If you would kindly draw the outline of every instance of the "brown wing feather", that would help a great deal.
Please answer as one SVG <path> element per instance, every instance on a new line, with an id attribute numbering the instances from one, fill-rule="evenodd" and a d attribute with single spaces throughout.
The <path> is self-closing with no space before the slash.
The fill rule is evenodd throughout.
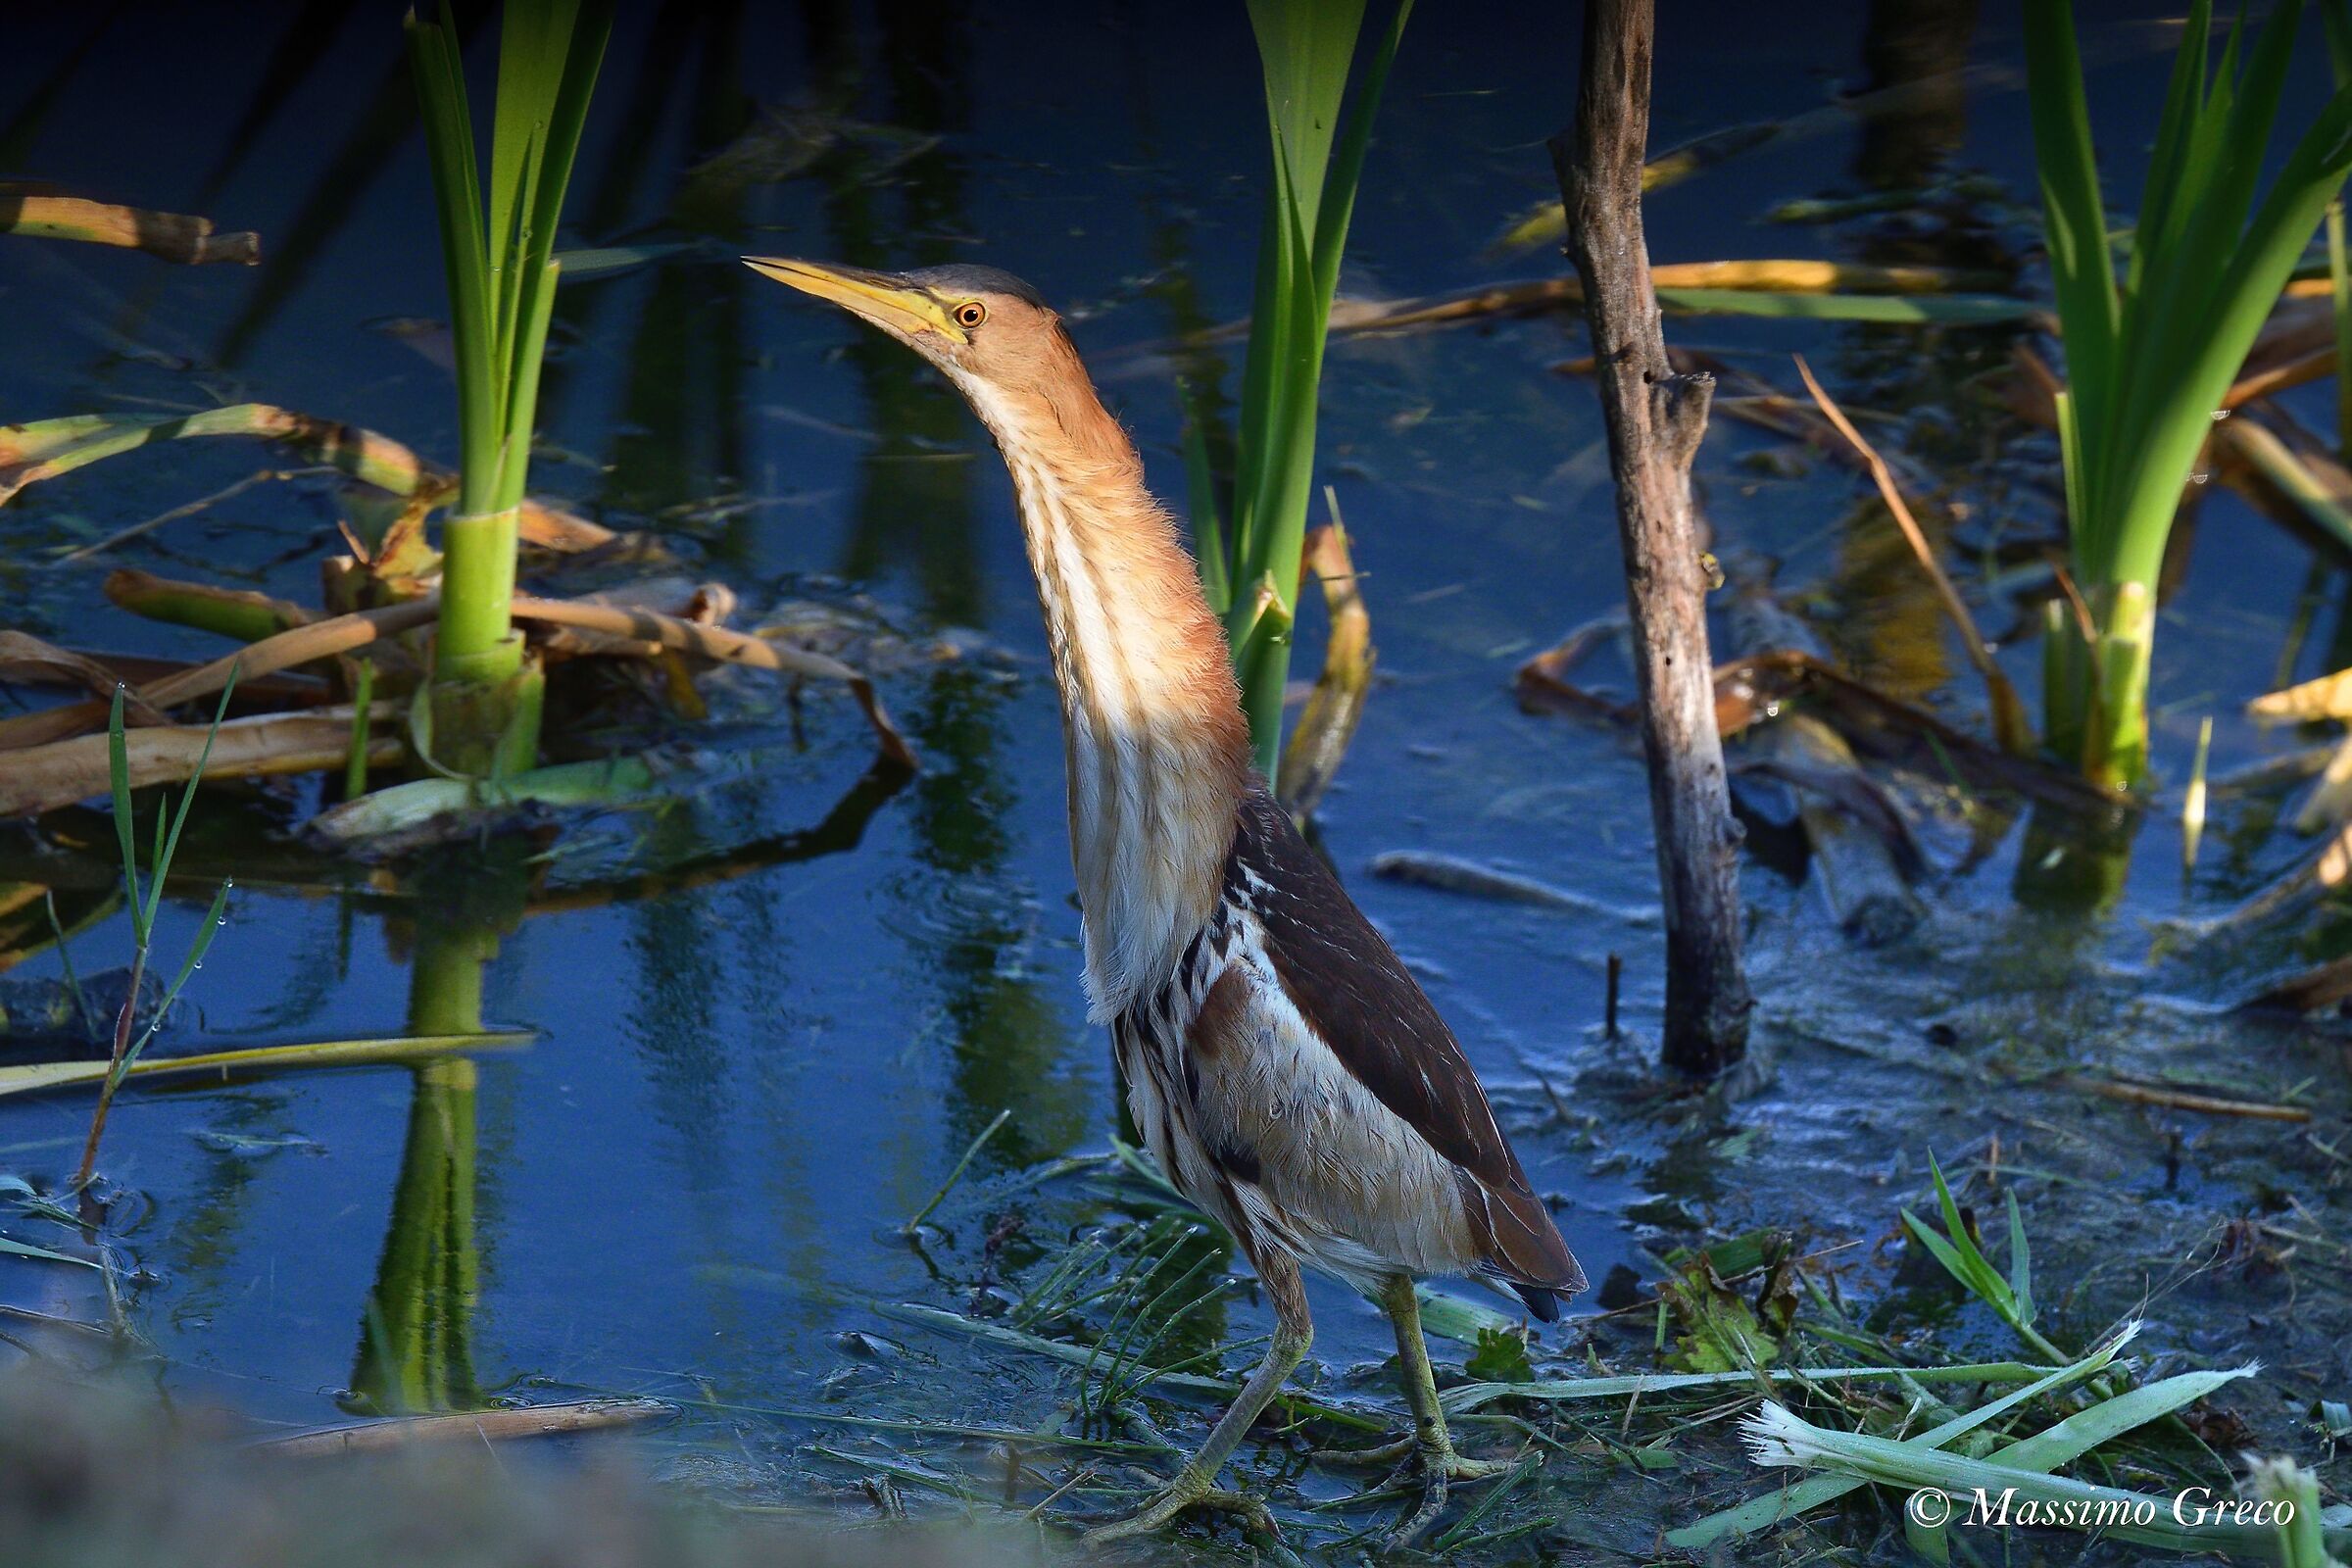
<path id="1" fill-rule="evenodd" d="M 1250 906 L 1258 916 L 1277 975 L 1292 1003 L 1358 1083 L 1461 1169 L 1471 1220 L 1492 1243 L 1490 1263 L 1511 1281 L 1572 1296 L 1586 1287 L 1585 1277 L 1494 1119 L 1482 1087 L 1453 1035 L 1395 953 L 1299 835 L 1287 814 L 1261 788 L 1243 797 L 1236 840 L 1225 871 L 1227 896 Z"/>

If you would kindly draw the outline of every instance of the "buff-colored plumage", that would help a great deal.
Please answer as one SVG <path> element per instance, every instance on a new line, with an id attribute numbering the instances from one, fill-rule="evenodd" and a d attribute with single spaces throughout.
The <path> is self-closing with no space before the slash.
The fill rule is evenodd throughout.
<path id="1" fill-rule="evenodd" d="M 1249 740 L 1222 633 L 1200 593 L 1195 566 L 1178 542 L 1173 521 L 1146 489 L 1139 458 L 1122 430 L 1101 406 L 1066 335 L 1050 313 L 996 318 L 1007 337 L 991 344 L 990 362 L 1014 368 L 1009 375 L 955 367 L 948 371 L 999 441 L 1014 481 L 1029 558 L 1039 585 L 1064 710 L 1072 850 L 1085 924 L 1090 1015 L 1105 1023 L 1165 978 L 1179 950 L 1209 915 L 1249 762 Z"/>
<path id="2" fill-rule="evenodd" d="M 896 276 L 798 262 L 753 260 L 762 272 L 850 309 L 931 360 L 959 388 L 996 439 L 1010 471 L 1048 630 L 1064 720 L 1071 845 L 1086 940 L 1086 987 L 1094 1019 L 1108 1023 L 1132 1116 L 1170 1181 L 1230 1231 L 1264 1282 L 1278 1324 L 1266 1360 L 1162 1497 L 1112 1534 L 1153 1528 L 1210 1494 L 1219 1466 L 1308 1348 L 1312 1325 L 1298 1266 L 1312 1263 L 1374 1297 L 1393 1317 L 1415 1426 L 1409 1448 L 1427 1491 L 1398 1533 L 1410 1537 L 1443 1507 L 1448 1482 L 1494 1473 L 1452 1452 L 1420 1334 L 1412 1276 L 1474 1271 L 1512 1288 L 1545 1318 L 1586 1281 L 1511 1151 L 1461 1050 L 1396 957 L 1275 806 L 1255 772 L 1227 647 L 1169 515 L 1149 493 L 1134 446 L 1102 405 L 1058 318 L 1018 280 L 984 269 L 949 268 Z"/>

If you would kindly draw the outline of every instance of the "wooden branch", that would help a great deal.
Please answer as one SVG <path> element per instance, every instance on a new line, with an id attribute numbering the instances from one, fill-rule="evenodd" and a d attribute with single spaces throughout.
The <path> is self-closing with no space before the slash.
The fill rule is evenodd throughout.
<path id="1" fill-rule="evenodd" d="M 1712 376 L 1676 373 L 1667 359 L 1640 212 L 1655 28 L 1652 0 L 1588 0 L 1576 124 L 1550 141 L 1550 149 L 1569 221 L 1568 251 L 1583 282 L 1616 490 L 1667 936 L 1664 1061 L 1679 1071 L 1713 1075 L 1743 1055 L 1753 1001 L 1744 975 L 1736 863 L 1740 831 L 1732 815 L 1714 709 L 1705 612 L 1706 574 L 1690 501 L 1690 468 L 1705 427 Z"/>

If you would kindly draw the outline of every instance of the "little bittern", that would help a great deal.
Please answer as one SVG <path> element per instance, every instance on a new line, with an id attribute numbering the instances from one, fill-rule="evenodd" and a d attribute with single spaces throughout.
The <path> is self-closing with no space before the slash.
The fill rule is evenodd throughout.
<path id="1" fill-rule="evenodd" d="M 1008 464 L 1046 621 L 1063 712 L 1070 828 L 1092 1017 L 1108 1024 L 1134 1120 L 1170 1181 L 1227 1227 L 1267 1290 L 1278 1323 L 1266 1359 L 1167 1491 L 1138 1515 L 1098 1535 L 1151 1531 L 1194 1503 L 1262 1514 L 1262 1506 L 1213 1487 L 1224 1461 L 1307 1350 L 1312 1327 L 1298 1264 L 1315 1264 L 1378 1301 L 1393 1320 L 1414 1431 L 1396 1450 L 1420 1475 L 1423 1495 L 1397 1532 L 1409 1539 L 1443 1509 L 1448 1485 L 1498 1469 L 1455 1455 L 1439 1404 L 1411 1281 L 1418 1275 L 1477 1272 L 1510 1287 L 1546 1322 L 1587 1281 L 1518 1161 L 1457 1042 L 1396 956 L 1300 837 L 1256 773 L 1225 642 L 1168 513 L 1149 494 L 1134 445 L 1102 404 L 1060 320 L 1025 283 L 996 270 L 956 265 L 894 275 L 794 260 L 746 258 L 760 273 L 842 307 L 923 355 L 966 396 Z"/>

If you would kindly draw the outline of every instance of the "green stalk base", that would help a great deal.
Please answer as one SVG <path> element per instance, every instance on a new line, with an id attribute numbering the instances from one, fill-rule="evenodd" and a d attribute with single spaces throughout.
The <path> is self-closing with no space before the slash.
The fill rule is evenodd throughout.
<path id="1" fill-rule="evenodd" d="M 504 656 L 500 652 L 512 634 L 510 610 L 515 576 L 519 508 L 495 513 L 449 516 L 443 526 L 442 598 L 436 637 L 436 676 L 445 679 L 484 679 L 485 662 L 511 656 L 518 665 L 520 655 Z"/>
<path id="2" fill-rule="evenodd" d="M 529 771 L 537 762 L 544 696 L 544 670 L 536 658 L 528 655 L 520 634 L 510 632 L 505 644 L 485 657 L 462 662 L 453 677 L 448 659 L 436 661 L 444 674 L 433 681 L 428 691 L 429 732 L 418 737 L 435 767 L 467 778 L 499 778 Z"/>
<path id="3" fill-rule="evenodd" d="M 2045 742 L 2055 755 L 2079 767 L 2088 780 L 2116 790 L 2132 790 L 2146 780 L 2148 756 L 2147 701 L 2155 618 L 2155 595 L 2149 584 L 2127 580 L 2091 588 L 2092 640 L 2086 642 L 2074 615 L 2064 604 L 2052 603 L 2045 617 L 2044 695 Z"/>

